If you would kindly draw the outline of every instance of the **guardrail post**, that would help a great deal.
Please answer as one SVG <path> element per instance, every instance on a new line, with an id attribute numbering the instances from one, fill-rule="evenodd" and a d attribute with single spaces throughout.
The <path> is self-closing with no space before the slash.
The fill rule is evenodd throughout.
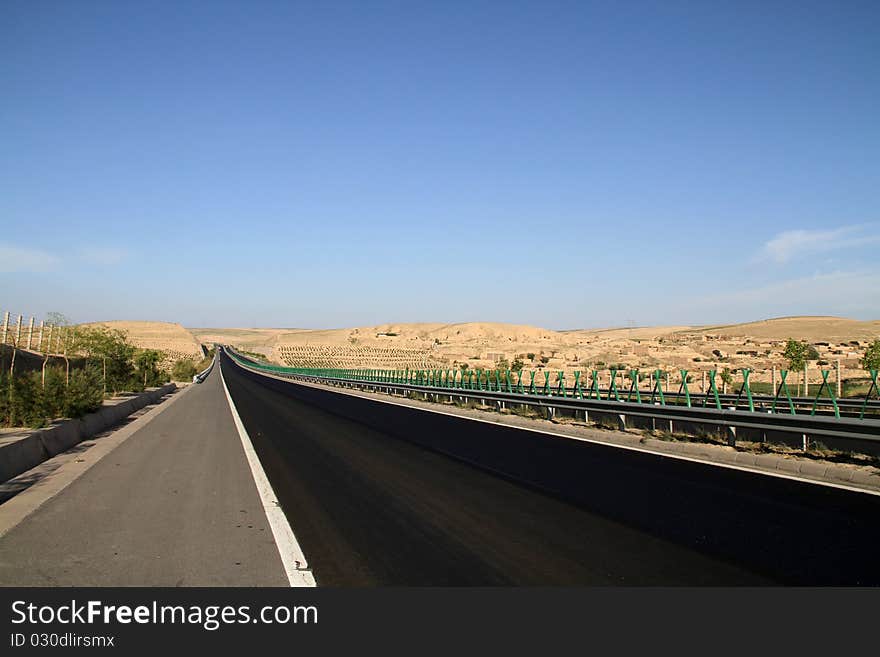
<path id="1" fill-rule="evenodd" d="M 831 400 L 836 418 L 840 418 L 839 408 L 835 398 L 834 393 L 828 381 L 829 370 L 820 370 L 822 377 L 822 382 L 818 391 L 811 410 L 811 415 L 814 415 L 823 389 L 827 389 Z"/>

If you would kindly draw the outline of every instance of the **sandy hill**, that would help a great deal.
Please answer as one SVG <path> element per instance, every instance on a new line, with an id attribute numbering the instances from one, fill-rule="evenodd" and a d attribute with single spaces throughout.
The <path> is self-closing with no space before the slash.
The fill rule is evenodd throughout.
<path id="1" fill-rule="evenodd" d="M 646 370 L 658 368 L 674 372 L 685 368 L 697 377 L 702 370 L 747 367 L 753 369 L 753 380 L 770 379 L 772 368 L 782 368 L 784 340 L 790 338 L 829 344 L 819 347 L 823 368 L 840 361 L 845 376 L 860 376 L 859 360 L 868 342 L 880 336 L 880 321 L 860 321 L 838 317 L 785 317 L 733 325 L 701 326 L 616 327 L 557 331 L 534 326 L 484 322 L 454 323 L 394 323 L 344 329 L 191 329 L 201 342 L 220 342 L 262 353 L 275 362 L 298 367 L 407 368 L 459 367 L 490 368 L 502 360 L 522 359 L 526 369 L 546 369 L 570 372 L 615 365 Z"/>
<path id="2" fill-rule="evenodd" d="M 140 321 L 116 321 L 96 322 L 85 326 L 92 326 L 101 325 L 125 331 L 131 343 L 140 348 L 158 350 L 164 352 L 168 361 L 178 360 L 184 358 L 201 358 L 203 353 L 199 342 L 192 333 L 181 325 L 176 323 Z"/>
<path id="3" fill-rule="evenodd" d="M 880 336 L 880 320 L 863 321 L 831 316 L 800 316 L 776 318 L 746 323 L 730 325 L 706 326 L 686 330 L 701 333 L 737 337 L 747 337 L 770 340 L 781 340 L 792 338 L 810 341 L 835 341 L 868 340 Z"/>

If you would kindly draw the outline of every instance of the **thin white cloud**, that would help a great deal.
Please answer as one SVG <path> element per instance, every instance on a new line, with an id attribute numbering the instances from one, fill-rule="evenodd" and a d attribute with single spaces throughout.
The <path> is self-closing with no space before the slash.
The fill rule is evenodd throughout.
<path id="1" fill-rule="evenodd" d="M 127 257 L 128 253 L 125 249 L 114 247 L 88 247 L 79 250 L 79 258 L 83 261 L 89 264 L 100 265 L 114 265 L 120 263 Z"/>
<path id="2" fill-rule="evenodd" d="M 8 244 L 0 244 L 0 273 L 33 272 L 40 272 L 52 269 L 59 263 L 59 259 L 54 255 L 43 250 L 26 248 Z"/>
<path id="3" fill-rule="evenodd" d="M 867 226 L 857 225 L 828 230 L 791 230 L 780 233 L 764 244 L 758 255 L 758 260 L 771 261 L 782 264 L 795 258 L 848 248 L 880 243 L 880 229 L 875 226 Z"/>
<path id="4" fill-rule="evenodd" d="M 835 315 L 880 318 L 880 273 L 876 271 L 837 271 L 782 281 L 754 288 L 720 293 L 694 300 L 691 309 L 722 309 L 732 316 L 753 317 L 765 317 L 791 315 Z"/>

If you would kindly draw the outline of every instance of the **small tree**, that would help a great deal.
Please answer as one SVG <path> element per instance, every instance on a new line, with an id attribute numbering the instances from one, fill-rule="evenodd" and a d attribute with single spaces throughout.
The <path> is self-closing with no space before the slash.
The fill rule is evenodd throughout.
<path id="1" fill-rule="evenodd" d="M 880 339 L 875 339 L 872 344 L 868 346 L 863 357 L 860 361 L 861 366 L 866 370 L 880 370 Z"/>
<path id="2" fill-rule="evenodd" d="M 729 368 L 724 367 L 720 375 L 723 385 L 723 394 L 726 394 L 727 390 L 727 387 L 733 383 L 733 376 Z"/>
<path id="3" fill-rule="evenodd" d="M 804 369 L 809 355 L 806 343 L 789 338 L 783 352 L 783 356 L 788 362 L 789 370 L 799 371 L 802 383 L 804 379 Z M 800 383 L 797 390 L 800 395 Z"/>
<path id="4" fill-rule="evenodd" d="M 521 372 L 524 366 L 524 362 L 520 357 L 516 357 L 511 365 L 510 369 L 515 372 Z"/>
<path id="5" fill-rule="evenodd" d="M 143 386 L 147 387 L 148 381 L 153 382 L 159 377 L 158 364 L 161 359 L 161 353 L 155 350 L 145 349 L 139 352 L 135 358 L 135 362 L 137 369 L 143 374 Z"/>

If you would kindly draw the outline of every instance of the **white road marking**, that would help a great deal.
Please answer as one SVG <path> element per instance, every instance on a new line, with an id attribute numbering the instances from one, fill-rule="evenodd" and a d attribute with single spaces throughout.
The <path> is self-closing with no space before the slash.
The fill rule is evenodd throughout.
<path id="1" fill-rule="evenodd" d="M 284 513 L 254 449 L 250 438 L 242 422 L 226 385 L 218 355 L 218 362 L 221 380 L 240 439 L 279 552 L 290 586 L 295 587 L 316 587 L 315 577 L 310 570 L 304 554 Z"/>
<path id="2" fill-rule="evenodd" d="M 389 400 L 380 399 L 352 390 L 339 389 L 273 375 L 250 368 L 244 368 L 260 375 L 297 385 L 312 387 L 338 394 L 344 394 L 372 401 L 466 420 L 537 433 L 555 437 L 596 444 L 678 460 L 686 461 L 757 474 L 845 490 L 869 495 L 880 496 L 880 491 L 823 480 L 809 478 L 791 474 L 742 465 L 659 451 L 555 432 L 536 428 L 524 427 L 491 420 L 461 415 L 445 411 L 420 407 Z M 454 396 L 455 389 L 449 389 Z M 440 393 L 447 394 L 442 389 Z"/>

